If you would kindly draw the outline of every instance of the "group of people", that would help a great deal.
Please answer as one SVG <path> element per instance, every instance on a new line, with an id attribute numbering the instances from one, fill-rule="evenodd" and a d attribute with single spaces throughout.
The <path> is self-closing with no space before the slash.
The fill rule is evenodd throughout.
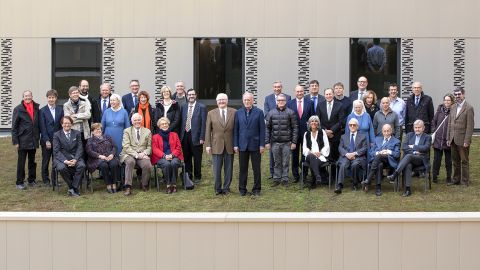
<path id="1" fill-rule="evenodd" d="M 55 90 L 46 91 L 48 105 L 41 108 L 33 100 L 32 91 L 24 91 L 22 102 L 14 110 L 12 120 L 12 140 L 18 151 L 16 188 L 25 189 L 25 164 L 28 156 L 28 185 L 36 186 L 35 154 L 39 144 L 42 149 L 42 177 L 44 185 L 50 185 L 55 173 L 49 176 L 49 163 L 53 156 L 52 166 L 68 184 L 68 195 L 79 196 L 79 185 L 86 169 L 90 172 L 99 170 L 109 193 L 116 193 L 121 183 L 124 187 L 124 195 L 132 195 L 132 181 L 135 170 L 144 191 L 148 189 L 151 168 L 155 165 L 162 169 L 168 194 L 176 192 L 178 169 L 184 161 L 186 177 L 197 183 L 202 180 L 202 161 L 203 149 L 212 156 L 215 195 L 229 194 L 232 181 L 234 154 L 238 154 L 239 167 L 238 186 L 241 197 L 247 195 L 248 164 L 250 160 L 253 171 L 252 195 L 259 196 L 261 191 L 261 156 L 266 149 L 270 149 L 270 176 L 273 186 L 288 185 L 290 163 L 294 182 L 298 182 L 302 173 L 305 179 L 309 171 L 302 168 L 307 165 L 312 173 L 309 188 L 326 183 L 328 175 L 325 164 L 337 166 L 336 181 L 335 193 L 340 194 L 345 184 L 345 175 L 351 175 L 353 189 L 358 189 L 360 184 L 366 192 L 375 176 L 375 194 L 380 197 L 383 168 L 391 168 L 387 179 L 392 180 L 402 173 L 405 181 L 404 196 L 411 196 L 411 170 L 422 165 L 425 173 L 430 171 L 430 147 L 434 147 L 433 181 L 437 183 L 442 155 L 445 154 L 446 182 L 452 184 L 469 184 L 468 156 L 474 124 L 474 109 L 465 99 L 465 90 L 460 88 L 444 96 L 444 101 L 434 114 L 432 98 L 423 93 L 421 82 L 412 83 L 412 94 L 405 101 L 398 96 L 398 85 L 389 84 L 389 95 L 378 101 L 375 92 L 367 89 L 368 79 L 362 75 L 357 81 L 358 89 L 351 92 L 349 97 L 344 95 L 344 85 L 340 82 L 320 93 L 319 81 L 313 79 L 309 84 L 309 94 L 305 95 L 304 86 L 296 85 L 293 98 L 285 93 L 281 81 L 273 82 L 273 93 L 265 97 L 263 112 L 254 105 L 254 95 L 246 91 L 242 97 L 243 106 L 237 110 L 228 106 L 228 96 L 222 92 L 216 96 L 217 107 L 207 113 L 206 106 L 197 100 L 197 92 L 193 89 L 186 90 L 183 81 L 176 82 L 174 94 L 168 85 L 160 88 L 161 101 L 152 106 L 148 91 L 140 91 L 139 80 L 131 80 L 129 93 L 121 97 L 113 92 L 108 82 L 101 84 L 99 98 L 88 96 L 89 84 L 84 80 L 69 89 L 69 100 L 62 106 L 57 104 L 58 94 Z M 407 134 L 401 147 L 403 128 Z M 452 177 L 452 160 L 455 173 Z M 405 153 L 401 159 L 400 148 Z"/>

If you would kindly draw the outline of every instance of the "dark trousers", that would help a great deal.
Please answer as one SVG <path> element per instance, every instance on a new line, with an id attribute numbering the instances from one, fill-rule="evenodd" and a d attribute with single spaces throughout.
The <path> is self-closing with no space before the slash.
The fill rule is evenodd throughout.
<path id="1" fill-rule="evenodd" d="M 305 157 L 300 153 L 302 153 L 303 139 L 302 140 L 298 140 L 298 144 L 297 142 L 295 150 L 291 150 L 292 164 L 292 174 L 295 179 L 299 179 L 299 168 L 300 164 L 304 162 L 305 161 Z M 305 178 L 308 174 L 308 170 L 304 170 L 304 176 Z M 300 161 L 301 163 L 299 163 L 299 159 Z"/>
<path id="2" fill-rule="evenodd" d="M 397 167 L 396 169 L 396 173 L 403 172 L 403 178 L 406 187 L 410 187 L 411 185 L 412 178 L 411 173 L 413 168 L 415 167 L 422 166 L 423 164 L 423 158 L 420 156 L 411 154 L 407 154 L 402 158 Z"/>
<path id="3" fill-rule="evenodd" d="M 270 158 L 269 159 L 270 177 L 271 175 L 273 178 L 274 171 L 274 161 L 273 152 L 270 148 L 269 155 Z"/>
<path id="4" fill-rule="evenodd" d="M 451 150 L 449 149 L 440 149 L 434 148 L 434 158 L 433 162 L 432 173 L 434 178 L 437 178 L 439 174 L 443 152 L 445 155 L 445 162 L 446 174 L 447 180 L 451 180 L 452 173 L 452 169 Z"/>
<path id="5" fill-rule="evenodd" d="M 113 159 L 109 161 L 108 162 L 103 160 L 99 163 L 98 168 L 103 178 L 106 185 L 110 185 L 115 183 L 119 181 L 119 177 L 120 165 L 118 160 L 117 159 Z"/>
<path id="6" fill-rule="evenodd" d="M 260 170 L 261 166 L 261 156 L 259 151 L 239 151 L 239 192 L 243 193 L 247 192 L 247 187 L 248 164 L 249 158 L 251 161 L 253 171 L 254 181 L 253 185 L 252 192 L 260 192 L 261 188 L 261 174 Z"/>
<path id="7" fill-rule="evenodd" d="M 17 177 L 16 184 L 19 185 L 24 183 L 25 175 L 25 164 L 27 160 L 27 155 L 28 157 L 28 182 L 30 183 L 36 180 L 36 166 L 35 159 L 36 149 L 25 150 L 23 149 L 19 149 L 18 151 L 17 168 Z"/>
<path id="8" fill-rule="evenodd" d="M 193 159 L 193 177 L 196 179 L 202 179 L 201 173 L 201 169 L 203 149 L 203 145 L 194 145 L 192 142 L 191 132 L 186 132 L 183 139 L 182 143 L 182 147 L 183 153 L 185 160 L 185 169 L 188 174 L 192 177 L 192 157 Z"/>
<path id="9" fill-rule="evenodd" d="M 463 147 L 463 145 L 456 145 L 453 140 L 451 143 L 451 147 L 452 161 L 454 170 L 453 181 L 457 183 L 461 181 L 465 183 L 469 183 L 469 147 Z"/>
<path id="10" fill-rule="evenodd" d="M 46 148 L 45 142 L 41 142 L 42 156 L 42 160 L 41 169 L 42 179 L 44 183 L 49 183 L 55 176 L 52 169 L 51 175 L 51 179 L 49 176 L 49 167 L 50 161 L 53 155 L 53 146 L 49 149 Z"/>
<path id="11" fill-rule="evenodd" d="M 363 157 L 362 159 L 357 158 L 353 160 L 350 160 L 343 156 L 339 158 L 338 164 L 339 168 L 337 178 L 338 181 L 336 185 L 341 184 L 343 185 L 345 176 L 345 171 L 349 169 L 351 169 L 353 185 L 357 185 L 361 181 L 362 177 L 362 172 L 366 166 L 366 161 Z"/>
<path id="12" fill-rule="evenodd" d="M 233 168 L 233 154 L 228 154 L 224 148 L 224 152 L 221 154 L 213 154 L 212 157 L 213 172 L 214 176 L 215 185 L 214 187 L 216 192 L 230 192 L 230 185 L 232 180 Z M 222 166 L 224 170 L 224 178 L 223 189 L 222 186 Z"/>
<path id="13" fill-rule="evenodd" d="M 377 185 L 381 185 L 381 181 L 383 176 L 382 173 L 384 167 L 388 168 L 389 166 L 388 160 L 388 156 L 382 155 L 377 155 L 372 162 L 370 168 L 367 178 L 370 182 L 370 180 L 375 174 L 376 178 L 376 183 Z"/>
<path id="14" fill-rule="evenodd" d="M 59 172 L 64 180 L 67 184 L 69 188 L 70 189 L 74 188 L 74 189 L 78 190 L 80 182 L 82 181 L 83 175 L 84 177 L 85 164 L 82 160 L 78 160 L 76 164 L 76 166 L 72 167 L 67 166 L 63 163 L 58 163 L 56 164 L 56 168 Z"/>
<path id="15" fill-rule="evenodd" d="M 306 159 L 309 164 L 310 169 L 311 169 L 313 174 L 312 185 L 315 186 L 316 184 L 316 182 L 321 182 L 321 174 L 325 180 L 326 179 L 325 176 L 326 172 L 325 173 L 321 173 L 320 170 L 320 168 L 324 163 L 314 155 L 310 153 L 306 158 Z M 327 178 L 329 176 L 327 175 L 326 175 Z"/>
<path id="16" fill-rule="evenodd" d="M 167 185 L 176 185 L 176 181 L 178 172 L 178 168 L 181 166 L 181 162 L 178 158 L 174 158 L 171 160 L 167 160 L 163 158 L 157 161 L 157 165 L 161 168 Z"/>

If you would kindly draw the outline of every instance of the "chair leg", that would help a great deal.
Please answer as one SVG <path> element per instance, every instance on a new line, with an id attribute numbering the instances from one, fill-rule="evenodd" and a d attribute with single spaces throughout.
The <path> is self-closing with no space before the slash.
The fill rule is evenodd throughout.
<path id="1" fill-rule="evenodd" d="M 301 167 L 300 176 L 300 188 L 303 189 L 304 181 L 304 177 L 303 173 L 304 169 L 304 165 L 302 161 L 301 163 Z"/>
<path id="2" fill-rule="evenodd" d="M 331 177 L 332 169 L 332 164 L 329 164 L 327 167 L 328 172 L 329 176 L 329 190 L 331 190 L 331 185 L 332 175 Z"/>

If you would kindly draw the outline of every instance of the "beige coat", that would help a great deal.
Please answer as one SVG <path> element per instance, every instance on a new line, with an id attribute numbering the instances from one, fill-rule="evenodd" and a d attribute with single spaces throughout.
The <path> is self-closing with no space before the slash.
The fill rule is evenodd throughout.
<path id="1" fill-rule="evenodd" d="M 208 112 L 206 123 L 205 147 L 211 147 L 212 151 L 212 154 L 222 154 L 225 147 L 228 154 L 233 154 L 233 139 L 234 121 L 236 109 L 227 107 L 227 120 L 225 125 L 224 125 L 218 108 L 212 110 Z"/>
<path id="2" fill-rule="evenodd" d="M 149 129 L 142 127 L 140 129 L 140 139 L 137 143 L 135 129 L 132 125 L 131 127 L 125 129 L 123 135 L 122 146 L 122 150 L 120 156 L 120 162 L 123 163 L 126 157 L 130 156 L 134 158 L 139 153 L 143 152 L 149 156 L 151 156 L 152 150 L 152 137 L 151 132 Z"/>
<path id="3" fill-rule="evenodd" d="M 83 130 L 84 138 L 87 139 L 91 137 L 90 128 L 88 120 L 90 119 L 91 115 L 91 111 L 90 102 L 87 101 L 87 102 L 80 99 L 79 102 L 79 107 L 78 112 L 74 118 L 73 119 L 72 129 L 74 129 L 79 131 L 81 130 L 81 126 L 83 126 Z M 75 114 L 70 98 L 64 105 L 64 116 L 71 116 Z"/>
<path id="4" fill-rule="evenodd" d="M 464 105 L 460 111 L 457 116 L 457 105 L 459 104 L 454 104 L 451 109 L 450 114 L 448 121 L 447 142 L 451 143 L 453 141 L 457 145 L 463 145 L 464 143 L 471 144 L 471 140 L 474 128 L 474 108 L 470 104 L 465 101 Z"/>

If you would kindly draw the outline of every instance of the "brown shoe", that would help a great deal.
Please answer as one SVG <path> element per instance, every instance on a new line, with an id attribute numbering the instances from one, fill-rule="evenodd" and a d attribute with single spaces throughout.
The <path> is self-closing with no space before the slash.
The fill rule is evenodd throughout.
<path id="1" fill-rule="evenodd" d="M 126 191 L 124 193 L 125 196 L 128 196 L 132 194 L 131 188 L 126 188 Z"/>
<path id="2" fill-rule="evenodd" d="M 148 187 L 142 184 L 141 187 L 143 192 L 146 192 L 148 189 Z"/>
<path id="3" fill-rule="evenodd" d="M 167 185 L 166 189 L 166 193 L 169 194 L 173 193 L 172 192 L 172 187 L 169 185 Z"/>
<path id="4" fill-rule="evenodd" d="M 177 188 L 176 185 L 173 185 L 172 188 L 172 193 L 176 193 L 177 192 Z"/>

